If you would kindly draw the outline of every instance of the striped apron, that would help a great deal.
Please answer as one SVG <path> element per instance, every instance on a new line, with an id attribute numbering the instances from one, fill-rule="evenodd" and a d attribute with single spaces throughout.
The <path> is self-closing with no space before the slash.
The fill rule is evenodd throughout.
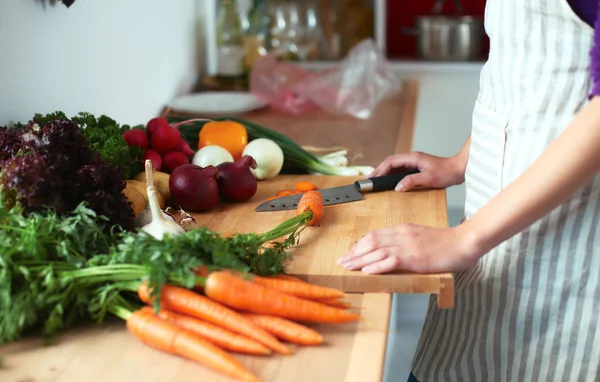
<path id="1" fill-rule="evenodd" d="M 412 367 L 418 381 L 592 381 L 596 379 L 600 356 L 600 178 L 596 177 L 567 201 L 529 228 L 503 243 L 480 259 L 475 267 L 456 274 L 456 304 L 454 309 L 438 310 L 435 296 L 431 297 L 427 315 Z M 491 41 L 490 56 L 481 73 L 480 90 L 474 108 L 469 159 L 465 176 L 466 189 L 465 218 L 469 218 L 494 196 L 526 170 L 552 140 L 567 126 L 586 103 L 591 86 L 589 70 L 593 29 L 577 17 L 565 0 L 486 0 L 485 27 Z"/>

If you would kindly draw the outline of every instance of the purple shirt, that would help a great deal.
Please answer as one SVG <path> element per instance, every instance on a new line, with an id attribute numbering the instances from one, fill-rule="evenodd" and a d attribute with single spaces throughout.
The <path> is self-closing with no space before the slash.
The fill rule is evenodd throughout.
<path id="1" fill-rule="evenodd" d="M 600 95 L 600 14 L 599 16 L 600 8 L 599 6 L 600 0 L 591 1 L 589 0 L 568 0 L 569 3 L 574 12 L 584 21 L 594 28 L 594 42 L 590 53 L 591 57 L 591 76 L 593 83 L 591 94 L 591 96 Z"/>

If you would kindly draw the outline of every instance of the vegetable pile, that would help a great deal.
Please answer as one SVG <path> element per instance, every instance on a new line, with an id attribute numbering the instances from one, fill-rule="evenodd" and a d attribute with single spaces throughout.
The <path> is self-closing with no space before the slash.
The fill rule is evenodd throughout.
<path id="1" fill-rule="evenodd" d="M 317 156 L 281 133 L 235 117 L 224 117 L 213 120 L 171 118 L 165 116 L 152 118 L 145 127 L 128 130 L 122 135 L 129 145 L 142 150 L 141 160 L 152 160 L 154 170 L 162 174 L 170 174 L 168 195 L 161 191 L 167 202 L 194 212 L 203 212 L 211 210 L 221 201 L 228 202 L 243 202 L 249 200 L 255 195 L 257 188 L 257 181 L 271 179 L 283 172 L 298 172 L 316 174 L 349 175 L 366 175 L 374 170 L 370 166 L 347 166 L 346 150 L 342 150 L 321 156 Z M 140 209 L 134 207 L 136 218 Z M 196 151 L 191 147 L 198 147 Z"/>
<path id="2" fill-rule="evenodd" d="M 284 171 L 288 173 L 302 173 L 349 176 L 367 175 L 375 169 L 369 166 L 347 166 L 345 151 L 341 151 L 321 156 L 317 156 L 304 148 L 285 135 L 260 125 L 237 117 L 229 116 L 220 117 L 213 120 L 201 119 L 186 119 L 169 115 L 168 120 L 176 125 L 182 136 L 191 146 L 197 145 L 200 150 L 208 144 L 227 145 L 234 144 L 237 150 L 242 147 L 245 140 L 243 133 L 232 134 L 236 137 L 232 144 L 223 136 L 217 135 L 215 127 L 220 125 L 221 131 L 230 131 L 231 126 L 237 126 L 235 131 L 240 131 L 239 126 L 244 127 L 248 141 L 245 154 L 253 156 L 257 162 L 257 168 L 254 172 L 258 179 L 269 179 Z M 216 135 L 210 142 L 204 136 L 206 126 L 210 127 L 209 132 Z M 252 143 L 260 139 L 257 144 Z"/>
<path id="3" fill-rule="evenodd" d="M 242 353 L 266 356 L 272 353 L 293 354 L 290 344 L 306 346 L 319 345 L 324 340 L 321 334 L 308 327 L 304 323 L 342 323 L 357 320 L 359 316 L 349 311 L 342 291 L 317 286 L 283 275 L 282 259 L 287 257 L 286 249 L 295 243 L 298 230 L 318 219 L 323 200 L 314 197 L 300 203 L 297 216 L 263 234 L 238 234 L 232 237 L 223 237 L 202 227 L 186 230 L 163 231 L 158 239 L 154 234 L 156 227 L 134 231 L 105 232 L 101 225 L 102 218 L 82 203 L 72 212 L 60 216 L 52 211 L 32 213 L 26 216 L 19 209 L 0 206 L 0 223 L 4 234 L 0 238 L 0 317 L 0 344 L 16 340 L 27 330 L 42 327 L 45 335 L 50 337 L 70 327 L 76 320 L 91 319 L 101 322 L 108 313 L 123 318 L 130 332 L 148 346 L 192 360 L 223 374 L 245 381 L 258 381 L 257 377 L 238 362 L 231 353 Z M 151 162 L 147 160 L 148 194 L 154 212 L 157 208 Z M 287 235 L 283 242 L 271 242 Z"/>
<path id="4" fill-rule="evenodd" d="M 305 346 L 321 344 L 324 340 L 321 334 L 305 325 L 310 322 L 335 324 L 357 320 L 359 316 L 349 311 L 342 291 L 321 287 L 284 275 L 284 263 L 289 257 L 287 250 L 296 244 L 302 230 L 319 222 L 323 215 L 323 197 L 311 187 L 305 187 L 295 216 L 263 233 L 240 233 L 227 237 L 198 226 L 187 211 L 209 210 L 221 200 L 236 202 L 248 200 L 256 194 L 257 180 L 273 168 L 258 172 L 260 164 L 248 151 L 265 160 L 257 148 L 265 142 L 258 141 L 241 144 L 242 138 L 226 143 L 223 136 L 203 136 L 208 146 L 223 148 L 234 159 L 202 166 L 189 163 L 189 158 L 195 154 L 179 134 L 179 130 L 157 117 L 144 126 L 121 126 L 105 115 L 98 118 L 84 112 L 69 119 L 63 112 L 37 116 L 26 124 L 0 128 L 0 313 L 0 345 L 17 340 L 27 331 L 41 330 L 44 336 L 51 338 L 81 320 L 103 321 L 109 313 L 124 319 L 130 332 L 142 342 L 159 350 L 187 358 L 226 375 L 246 381 L 257 381 L 257 377 L 239 363 L 231 353 L 242 353 L 266 356 L 273 353 L 293 354 L 292 344 Z M 175 217 L 169 203 L 179 207 L 180 219 Z M 175 153 L 184 154 L 187 162 L 173 160 Z"/>

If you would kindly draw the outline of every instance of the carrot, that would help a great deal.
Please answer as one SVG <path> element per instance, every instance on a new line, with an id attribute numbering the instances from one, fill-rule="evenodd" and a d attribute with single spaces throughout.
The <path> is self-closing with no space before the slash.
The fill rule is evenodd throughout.
<path id="1" fill-rule="evenodd" d="M 314 299 L 318 302 L 328 305 L 344 309 L 347 309 L 351 307 L 350 303 L 344 301 L 337 297 L 329 297 L 327 298 L 320 298 Z M 277 274 L 279 275 L 269 276 L 268 278 L 277 280 L 279 279 L 284 280 L 288 280 L 300 283 L 312 285 L 305 281 L 299 278 L 285 274 Z M 306 298 L 309 299 L 311 298 Z"/>
<path id="2" fill-rule="evenodd" d="M 212 343 L 226 350 L 232 351 L 240 353 L 259 355 L 267 355 L 271 354 L 271 350 L 260 343 L 256 341 L 213 324 L 191 317 L 178 314 L 167 310 L 161 309 L 157 315 L 159 318 L 172 323 L 186 330 L 194 333 L 202 337 Z M 141 309 L 154 315 L 154 309 L 149 306 L 146 306 Z"/>
<path id="3" fill-rule="evenodd" d="M 319 300 L 329 298 L 336 298 L 344 296 L 344 292 L 337 289 L 324 287 L 319 285 L 311 284 L 292 276 L 282 275 L 263 277 L 249 273 L 247 278 L 243 273 L 232 270 L 225 270 L 238 276 L 245 277 L 253 282 L 278 291 L 301 298 L 312 300 Z M 200 266 L 194 271 L 197 276 L 206 277 L 210 272 L 207 266 Z"/>
<path id="4" fill-rule="evenodd" d="M 312 190 L 316 190 L 318 189 L 317 186 L 310 182 L 306 181 L 303 181 L 296 183 L 295 188 L 296 191 L 299 191 L 303 192 Z"/>
<path id="5" fill-rule="evenodd" d="M 151 314 L 139 310 L 123 314 L 126 318 L 126 326 L 131 333 L 145 344 L 159 350 L 186 358 L 208 367 L 216 371 L 243 381 L 259 381 L 259 379 L 231 355 L 222 349 L 203 339 L 199 336 Z"/>
<path id="6" fill-rule="evenodd" d="M 348 309 L 352 306 L 349 302 L 342 300 L 338 298 L 326 298 L 324 299 L 320 299 L 316 300 L 316 301 L 326 305 L 344 309 Z"/>
<path id="7" fill-rule="evenodd" d="M 268 201 L 273 200 L 278 198 L 278 196 L 272 196 L 270 197 L 269 197 L 265 200 Z"/>
<path id="8" fill-rule="evenodd" d="M 280 339 L 301 345 L 317 345 L 323 343 L 323 337 L 321 334 L 314 330 L 305 326 L 284 318 L 274 316 L 245 313 L 242 315 L 251 320 L 264 329 L 273 334 Z"/>
<path id="9" fill-rule="evenodd" d="M 322 196 L 320 192 L 311 190 L 304 193 L 298 204 L 297 209 L 297 215 L 301 214 L 307 211 L 311 211 L 313 216 L 312 220 L 311 220 L 306 224 L 311 225 L 315 225 L 323 216 L 323 200 Z"/>
<path id="10" fill-rule="evenodd" d="M 302 299 L 257 284 L 226 271 L 217 271 L 209 274 L 203 281 L 204 292 L 208 297 L 232 308 L 252 313 L 272 315 L 302 321 L 328 323 L 340 323 L 358 320 L 359 316 L 346 310 L 332 307 L 314 301 Z"/>
<path id="11" fill-rule="evenodd" d="M 277 192 L 276 196 L 279 197 L 288 196 L 292 194 L 294 192 L 291 190 L 282 190 L 278 192 Z"/>
<path id="12" fill-rule="evenodd" d="M 269 288 L 277 290 L 283 293 L 289 294 L 299 298 L 314 300 L 328 298 L 344 297 L 344 292 L 340 290 L 312 284 L 305 282 L 301 282 L 293 280 L 279 279 L 268 277 L 253 276 L 249 279 L 255 283 L 256 283 Z"/>
<path id="13" fill-rule="evenodd" d="M 226 307 L 219 303 L 192 291 L 184 288 L 168 285 L 162 287 L 161 300 L 161 308 L 197 318 L 202 319 L 253 339 L 265 345 L 275 351 L 282 354 L 292 354 L 291 350 L 279 341 L 272 335 L 245 318 L 233 310 Z M 146 283 L 141 283 L 138 289 L 138 295 L 141 301 L 147 304 L 152 303 L 149 289 Z"/>
<path id="14" fill-rule="evenodd" d="M 273 276 L 269 276 L 270 278 L 279 279 L 290 280 L 292 281 L 305 282 L 305 281 L 297 277 L 285 274 L 278 274 Z"/>

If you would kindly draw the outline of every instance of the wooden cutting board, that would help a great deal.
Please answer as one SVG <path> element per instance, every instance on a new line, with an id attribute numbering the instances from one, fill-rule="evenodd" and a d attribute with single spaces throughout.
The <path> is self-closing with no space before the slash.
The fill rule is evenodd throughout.
<path id="1" fill-rule="evenodd" d="M 390 293 L 432 293 L 438 295 L 438 307 L 452 307 L 454 302 L 453 275 L 449 273 L 439 274 L 421 274 L 399 273 L 380 275 L 368 275 L 358 271 L 347 271 L 337 265 L 336 261 L 348 251 L 352 245 L 368 232 L 372 230 L 408 223 L 420 224 L 435 227 L 447 227 L 448 223 L 445 193 L 440 190 L 421 190 L 402 193 L 391 191 L 365 194 L 365 200 L 325 207 L 324 217 L 319 226 L 306 228 L 301 234 L 299 245 L 291 250 L 292 258 L 287 267 L 287 272 L 313 283 L 341 289 L 347 292 Z M 199 224 L 220 233 L 228 235 L 243 232 L 265 232 L 295 215 L 295 211 L 255 212 L 255 208 L 269 197 L 284 189 L 293 189 L 296 182 L 303 180 L 311 181 L 320 188 L 334 187 L 352 183 L 359 177 L 281 175 L 272 180 L 260 182 L 256 195 L 249 202 L 233 204 L 222 204 L 208 212 L 194 215 Z"/>
<path id="2" fill-rule="evenodd" d="M 0 382 L 127 382 L 134 381 L 157 382 L 190 382 L 195 381 L 228 382 L 234 380 L 216 373 L 201 365 L 153 349 L 143 344 L 127 331 L 123 322 L 117 320 L 101 327 L 85 327 L 70 330 L 58 338 L 55 346 L 44 347 L 41 338 L 26 339 L 0 347 L 0 355 L 3 359 L 3 365 L 0 369 Z M 387 294 L 353 294 L 348 297 L 356 312 L 364 318 L 360 323 L 309 325 L 323 335 L 325 343 L 319 346 L 295 347 L 295 354 L 287 356 L 275 355 L 266 357 L 234 355 L 245 366 L 259 377 L 262 382 L 357 382 L 382 380 L 391 303 L 391 296 Z"/>

